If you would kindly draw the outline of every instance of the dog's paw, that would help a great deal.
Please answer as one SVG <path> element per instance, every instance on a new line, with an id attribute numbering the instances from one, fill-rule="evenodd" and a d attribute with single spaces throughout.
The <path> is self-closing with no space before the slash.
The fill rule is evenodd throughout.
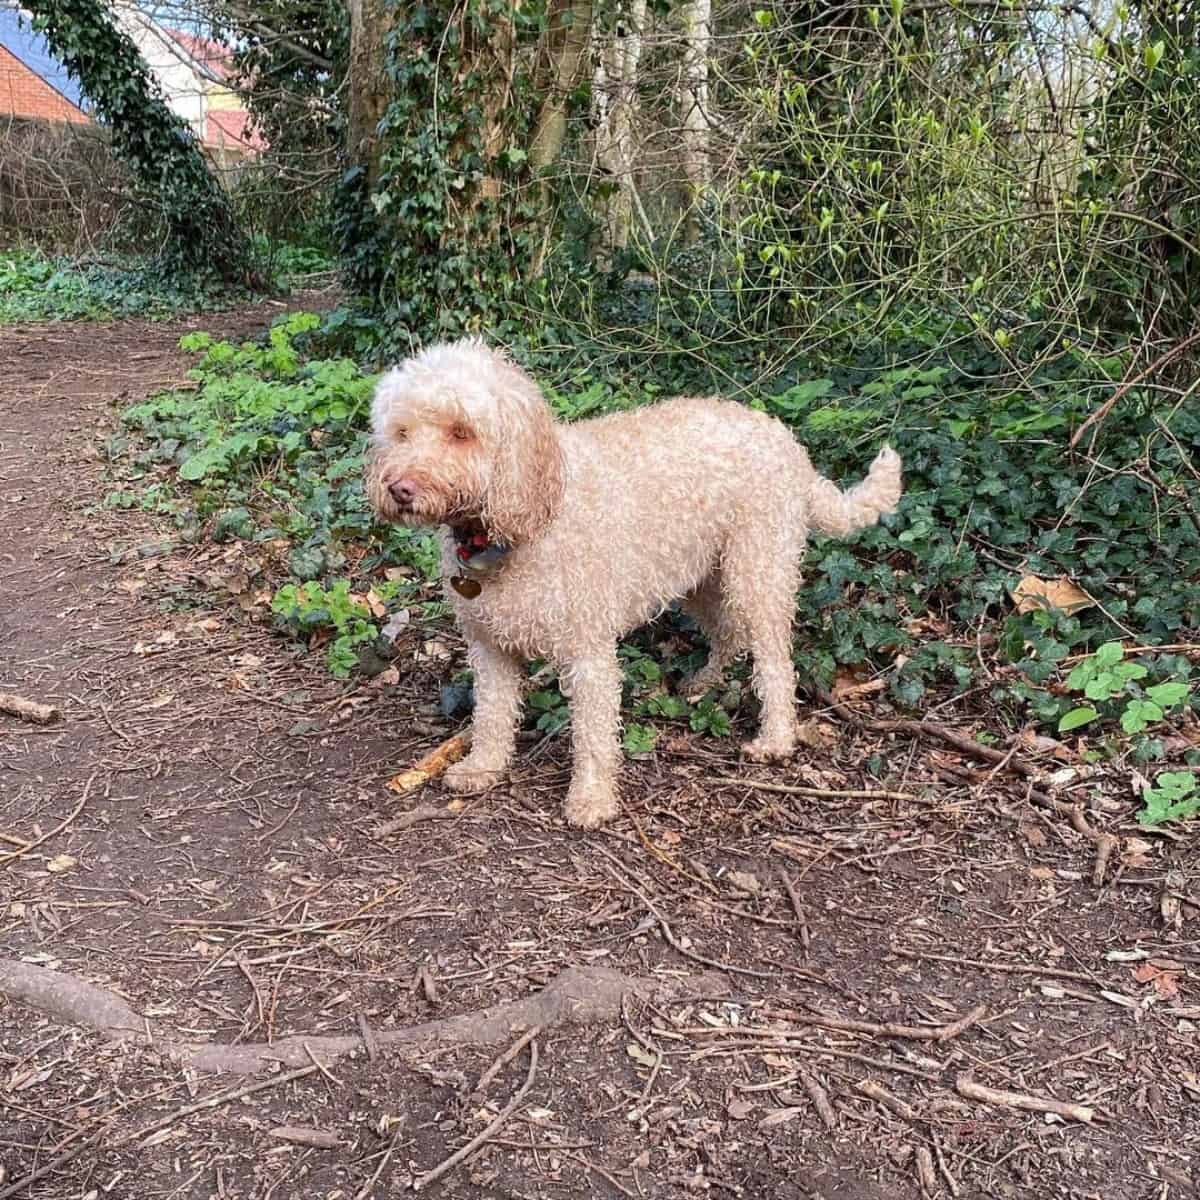
<path id="1" fill-rule="evenodd" d="M 449 790 L 462 794 L 474 794 L 486 791 L 500 782 L 504 771 L 474 764 L 469 757 L 449 767 L 444 776 L 444 783 Z"/>
<path id="2" fill-rule="evenodd" d="M 794 737 L 769 737 L 762 735 L 743 745 L 742 752 L 749 761 L 764 763 L 783 762 L 792 756 L 795 745 Z"/>
<path id="3" fill-rule="evenodd" d="M 581 829 L 595 829 L 616 815 L 619 807 L 616 787 L 610 784 L 593 783 L 583 786 L 571 785 L 564 807 L 564 815 L 569 824 Z"/>

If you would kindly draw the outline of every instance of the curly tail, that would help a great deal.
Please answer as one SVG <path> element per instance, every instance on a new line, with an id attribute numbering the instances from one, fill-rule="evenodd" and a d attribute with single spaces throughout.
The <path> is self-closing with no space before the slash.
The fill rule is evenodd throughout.
<path id="1" fill-rule="evenodd" d="M 876 524 L 882 514 L 892 512 L 899 501 L 902 491 L 902 461 L 897 453 L 885 444 L 874 461 L 865 479 L 843 493 L 832 481 L 817 474 L 811 486 L 809 500 L 809 523 L 818 531 L 833 536 L 846 536 L 856 531 Z"/>

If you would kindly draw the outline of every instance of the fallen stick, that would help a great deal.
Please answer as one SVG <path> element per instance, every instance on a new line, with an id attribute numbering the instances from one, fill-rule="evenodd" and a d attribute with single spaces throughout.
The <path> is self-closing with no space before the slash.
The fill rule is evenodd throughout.
<path id="1" fill-rule="evenodd" d="M 710 776 L 708 782 L 742 786 L 751 789 L 775 793 L 818 798 L 889 800 L 916 802 L 919 798 L 908 793 L 879 790 L 847 789 L 827 789 L 779 784 L 736 777 Z"/>
<path id="2" fill-rule="evenodd" d="M 340 1139 L 334 1134 L 320 1129 L 303 1127 L 281 1126 L 269 1130 L 269 1136 L 293 1144 L 322 1149 L 334 1149 L 341 1145 Z"/>
<path id="3" fill-rule="evenodd" d="M 1095 1117 L 1095 1110 L 1091 1107 L 1024 1094 L 993 1089 L 977 1083 L 964 1074 L 956 1078 L 956 1091 L 965 1098 L 988 1104 L 1012 1107 L 1028 1111 L 1055 1114 L 1068 1119 L 1091 1124 Z"/>
<path id="4" fill-rule="evenodd" d="M 180 1108 L 148 1125 L 109 1144 L 110 1149 L 118 1148 L 133 1142 L 140 1142 L 151 1135 L 171 1126 L 190 1115 L 248 1097 L 253 1094 L 304 1078 L 318 1071 L 318 1066 L 310 1065 L 294 1071 L 279 1073 L 259 1082 L 225 1090 Z"/>
<path id="5" fill-rule="evenodd" d="M 802 947 L 806 956 L 810 952 L 811 936 L 807 921 L 806 912 L 798 895 L 797 888 L 784 869 L 780 867 L 777 872 L 788 896 L 798 923 Z"/>
<path id="6" fill-rule="evenodd" d="M 45 843 L 67 828 L 76 818 L 87 803 L 91 789 L 96 777 L 96 772 L 86 782 L 81 798 L 76 806 L 72 811 L 61 823 L 39 838 L 26 844 L 19 849 L 0 856 L 0 866 L 24 856 Z"/>
<path id="7" fill-rule="evenodd" d="M 100 1129 L 89 1137 L 80 1141 L 74 1146 L 60 1153 L 26 1176 L 13 1182 L 0 1190 L 0 1200 L 7 1200 L 21 1192 L 74 1159 L 87 1150 L 101 1142 L 108 1129 Z"/>
<path id="8" fill-rule="evenodd" d="M 932 1198 L 939 1190 L 935 1173 L 932 1154 L 927 1146 L 922 1145 L 915 1148 L 914 1159 L 916 1171 L 921 1188 L 924 1195 Z"/>
<path id="9" fill-rule="evenodd" d="M 941 1042 L 954 1038 L 984 1018 L 987 1011 L 985 1005 L 978 1005 L 963 1017 L 949 1024 L 938 1026 L 912 1026 L 894 1023 L 874 1023 L 851 1018 L 827 1017 L 823 1015 L 802 1013 L 795 1010 L 770 1008 L 763 1010 L 770 1015 L 783 1016 L 803 1023 L 845 1032 L 855 1032 L 869 1034 L 873 1036 Z M 739 1032 L 748 1033 L 753 1031 L 743 1028 Z M 777 1036 L 780 1031 L 770 1031 L 772 1036 Z"/>
<path id="10" fill-rule="evenodd" d="M 490 1137 L 504 1126 L 521 1103 L 533 1084 L 538 1064 L 538 1048 L 536 1038 L 530 1042 L 530 1065 L 526 1081 L 509 1103 L 485 1129 L 468 1143 L 431 1170 L 413 1181 L 411 1190 L 419 1191 L 436 1181 L 486 1143 Z"/>
<path id="11" fill-rule="evenodd" d="M 451 766 L 466 754 L 470 746 L 470 734 L 460 734 L 449 738 L 421 759 L 411 768 L 392 777 L 386 785 L 388 789 L 398 794 L 406 794 L 439 777 Z"/>
<path id="12" fill-rule="evenodd" d="M 402 1129 L 399 1127 L 394 1130 L 387 1146 L 376 1169 L 370 1178 L 356 1194 L 355 1200 L 368 1200 L 375 1186 L 391 1158 L 397 1144 Z M 406 1118 L 401 1117 L 401 1123 Z"/>
<path id="13" fill-rule="evenodd" d="M 475 1087 L 473 1094 L 482 1094 L 486 1089 L 488 1085 L 503 1068 L 514 1060 L 527 1045 L 542 1033 L 542 1026 L 535 1026 L 503 1053 L 484 1071 Z"/>
<path id="14" fill-rule="evenodd" d="M 1051 978 L 1058 978 L 1084 982 L 1097 986 L 1101 986 L 1094 977 L 1084 973 L 1061 968 L 1046 967 L 1029 964 L 997 963 L 945 955 L 929 954 L 892 946 L 891 952 L 906 958 L 922 961 L 934 961 L 978 968 L 1003 973 L 1042 975 Z"/>
<path id="15" fill-rule="evenodd" d="M 425 821 L 450 819 L 461 815 L 447 807 L 439 805 L 423 804 L 398 816 L 380 826 L 375 832 L 376 837 L 385 837 L 410 828 Z"/>
<path id="16" fill-rule="evenodd" d="M 33 1172 L 0 1190 L 0 1200 L 5 1200 L 20 1193 L 36 1182 L 65 1165 L 93 1146 L 103 1142 L 108 1150 L 116 1149 L 145 1138 L 194 1113 L 242 1098 L 256 1092 L 301 1078 L 316 1071 L 316 1067 L 310 1066 L 301 1070 L 277 1075 L 259 1083 L 218 1093 L 203 1100 L 183 1107 L 143 1128 L 111 1142 L 104 1142 L 110 1130 L 103 1128 L 47 1162 Z"/>
<path id="17" fill-rule="evenodd" d="M 30 700 L 11 693 L 0 693 L 0 712 L 37 724 L 47 725 L 61 719 L 61 711 L 55 707 Z"/>
<path id="18" fill-rule="evenodd" d="M 910 1107 L 880 1085 L 870 1080 L 860 1080 L 855 1084 L 856 1090 L 894 1112 L 903 1119 L 912 1122 L 917 1120 L 916 1114 Z"/>
<path id="19" fill-rule="evenodd" d="M 814 1076 L 802 1070 L 799 1073 L 800 1082 L 809 1096 L 822 1122 L 829 1131 L 833 1131 L 837 1124 L 837 1118 L 827 1093 Z"/>

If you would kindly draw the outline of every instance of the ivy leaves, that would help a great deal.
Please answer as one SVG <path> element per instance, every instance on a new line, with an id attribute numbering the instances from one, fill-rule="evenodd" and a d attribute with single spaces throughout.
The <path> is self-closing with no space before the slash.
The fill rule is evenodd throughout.
<path id="1" fill-rule="evenodd" d="M 186 124 L 167 107 L 134 42 L 110 20 L 107 6 L 99 3 L 78 4 L 67 0 L 27 0 L 37 30 L 42 33 L 71 76 L 77 80 L 110 135 L 113 152 L 132 172 L 144 199 L 161 214 L 168 234 L 161 253 L 165 266 L 204 277 L 216 277 L 229 284 L 251 283 L 250 245 L 236 223 L 229 200 L 208 167 L 196 139 Z"/>

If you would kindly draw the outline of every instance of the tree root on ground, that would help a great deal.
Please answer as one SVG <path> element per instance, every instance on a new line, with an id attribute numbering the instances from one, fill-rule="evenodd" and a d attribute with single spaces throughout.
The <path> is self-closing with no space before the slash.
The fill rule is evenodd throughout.
<path id="1" fill-rule="evenodd" d="M 272 1043 L 231 1045 L 183 1040 L 154 1027 L 119 996 L 74 975 L 0 957 L 0 996 L 68 1023 L 81 1025 L 118 1039 L 134 1040 L 153 1048 L 180 1065 L 194 1070 L 249 1074 L 277 1067 L 304 1067 L 317 1060 L 326 1064 L 367 1046 L 362 1036 L 288 1036 Z M 471 1013 L 439 1019 L 400 1029 L 372 1031 L 372 1039 L 378 1047 L 431 1043 L 482 1045 L 501 1043 L 528 1029 L 599 1023 L 620 1018 L 622 998 L 631 993 L 646 998 L 721 990 L 711 977 L 671 982 L 633 978 L 610 969 L 597 967 L 568 967 L 537 994 Z"/>

